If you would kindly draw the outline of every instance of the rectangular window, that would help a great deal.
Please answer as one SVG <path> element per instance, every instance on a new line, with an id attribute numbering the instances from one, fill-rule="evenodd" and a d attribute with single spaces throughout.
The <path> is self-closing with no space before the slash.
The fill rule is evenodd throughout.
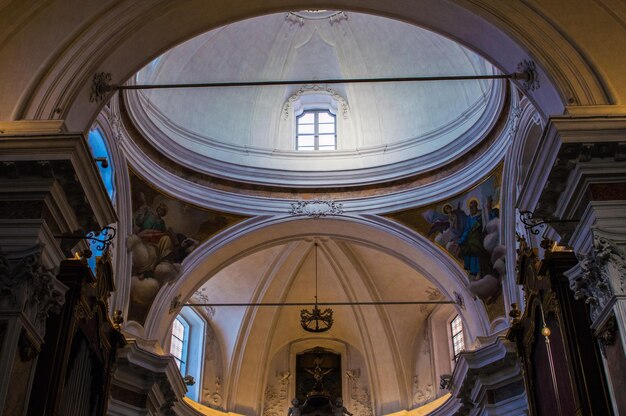
<path id="1" fill-rule="evenodd" d="M 334 115 L 326 110 L 307 110 L 297 117 L 296 132 L 296 150 L 336 150 L 337 146 L 336 123 L 336 119 Z"/>
<path id="2" fill-rule="evenodd" d="M 185 364 L 187 352 L 188 325 L 186 325 L 178 318 L 176 318 L 173 323 L 172 330 L 172 335 L 170 345 L 170 354 L 174 357 L 181 374 L 185 375 Z"/>
<path id="3" fill-rule="evenodd" d="M 464 349 L 464 342 L 462 321 L 459 315 L 457 315 L 450 324 L 451 330 L 454 361 L 456 361 L 459 355 Z"/>

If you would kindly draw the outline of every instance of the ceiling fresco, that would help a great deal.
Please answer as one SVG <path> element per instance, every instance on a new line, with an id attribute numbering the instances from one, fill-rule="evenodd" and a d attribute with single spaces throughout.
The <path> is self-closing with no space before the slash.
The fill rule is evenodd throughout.
<path id="1" fill-rule="evenodd" d="M 217 211 L 199 208 L 168 196 L 148 184 L 131 170 L 130 175 L 132 202 L 133 233 L 126 239 L 126 248 L 132 255 L 131 298 L 129 308 L 128 319 L 143 324 L 152 303 L 161 287 L 174 281 L 179 277 L 183 260 L 198 247 L 212 236 L 245 219 L 245 217 Z"/>
<path id="2" fill-rule="evenodd" d="M 451 198 L 423 207 L 409 209 L 386 215 L 388 217 L 409 227 L 430 239 L 461 264 L 467 274 L 468 280 L 467 286 L 471 293 L 484 302 L 491 320 L 503 315 L 504 311 L 501 283 L 505 276 L 506 267 L 505 262 L 506 250 L 500 238 L 500 209 L 502 174 L 502 165 L 479 184 L 468 190 Z"/>

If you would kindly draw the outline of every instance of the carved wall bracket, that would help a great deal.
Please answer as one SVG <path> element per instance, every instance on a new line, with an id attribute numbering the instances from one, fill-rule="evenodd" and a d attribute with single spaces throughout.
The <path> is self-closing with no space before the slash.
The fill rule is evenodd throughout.
<path id="1" fill-rule="evenodd" d="M 539 233 L 538 227 L 545 227 L 546 224 L 557 224 L 572 223 L 576 223 L 580 221 L 579 219 L 560 219 L 549 217 L 544 218 L 536 217 L 534 212 L 529 211 L 520 211 L 520 221 L 524 224 L 524 228 L 530 231 L 533 235 L 538 235 Z"/>

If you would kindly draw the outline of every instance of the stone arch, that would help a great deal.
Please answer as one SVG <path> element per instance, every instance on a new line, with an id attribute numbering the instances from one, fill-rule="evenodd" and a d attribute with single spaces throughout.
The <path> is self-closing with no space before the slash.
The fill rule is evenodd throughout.
<path id="1" fill-rule="evenodd" d="M 247 223 L 247 227 L 236 228 L 209 241 L 199 248 L 184 261 L 182 275 L 175 283 L 162 289 L 155 300 L 146 320 L 144 331 L 145 338 L 162 341 L 165 337 L 172 320 L 176 313 L 176 309 L 171 309 L 172 301 L 176 300 L 183 302 L 208 279 L 220 270 L 235 261 L 262 249 L 281 243 L 313 236 L 331 236 L 349 241 L 355 241 L 382 251 L 396 257 L 417 270 L 442 292 L 447 299 L 455 299 L 457 292 L 463 299 L 463 307 L 457 306 L 459 313 L 463 315 L 468 325 L 468 337 L 473 341 L 479 336 L 486 336 L 489 331 L 489 321 L 483 306 L 478 300 L 474 300 L 466 288 L 466 275 L 458 263 L 424 237 L 392 221 L 377 217 L 328 218 L 322 219 L 298 219 L 284 217 L 259 219 Z"/>
<path id="2" fill-rule="evenodd" d="M 208 5 L 204 0 L 191 0 L 183 3 L 122 2 L 104 9 L 101 4 L 86 5 L 80 10 L 67 10 L 71 6 L 60 1 L 53 2 L 27 13 L 26 6 L 17 6 L 10 17 L 21 16 L 8 25 L 0 55 L 0 60 L 11 63 L 3 68 L 5 84 L 11 86 L 1 95 L 0 118 L 13 120 L 30 119 L 63 119 L 69 131 L 87 131 L 103 104 L 89 103 L 92 76 L 97 72 L 111 72 L 113 83 L 122 83 L 151 59 L 174 45 L 210 29 L 235 21 L 268 13 L 320 7 L 325 5 L 316 1 L 276 0 L 259 3 L 247 3 L 234 8 L 224 5 Z M 365 3 L 352 0 L 343 0 L 335 3 L 336 8 L 377 14 L 426 27 L 463 43 L 484 56 L 505 72 L 515 72 L 518 62 L 532 58 L 539 66 L 540 89 L 529 94 L 543 115 L 562 113 L 565 105 L 598 105 L 615 103 L 619 98 L 612 83 L 594 69 L 578 48 L 540 11 L 525 5 L 492 5 L 487 1 L 474 1 L 464 6 L 435 0 L 425 0 L 418 4 L 409 0 L 394 2 L 375 0 Z M 19 55 L 16 50 L 29 50 L 29 55 L 16 65 L 9 57 Z"/>

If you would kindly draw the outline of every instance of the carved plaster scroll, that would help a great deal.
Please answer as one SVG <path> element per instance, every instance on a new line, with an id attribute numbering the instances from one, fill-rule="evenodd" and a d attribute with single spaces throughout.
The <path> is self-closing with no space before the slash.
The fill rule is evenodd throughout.
<path id="1" fill-rule="evenodd" d="M 346 376 L 350 385 L 350 397 L 355 416 L 373 416 L 373 412 L 371 404 L 371 398 L 368 390 L 360 386 L 359 380 L 361 374 L 360 369 L 346 370 Z"/>
<path id="2" fill-rule="evenodd" d="M 349 106 L 345 98 L 340 95 L 336 90 L 318 85 L 314 84 L 307 84 L 298 90 L 298 91 L 288 98 L 283 107 L 283 119 L 287 119 L 289 117 L 290 111 L 294 104 L 302 95 L 311 94 L 324 94 L 329 96 L 337 102 L 343 118 L 347 119 L 349 115 Z"/>
<path id="3" fill-rule="evenodd" d="M 291 377 L 291 373 L 288 371 L 277 371 L 275 375 L 276 382 L 268 385 L 265 394 L 264 406 L 263 411 L 263 416 L 283 416 L 286 412 L 288 405 L 288 398 L 289 384 Z"/>
<path id="4" fill-rule="evenodd" d="M 418 375 L 414 375 L 413 392 L 413 405 L 417 407 L 422 405 L 426 403 L 435 397 L 435 392 L 432 384 L 420 385 Z"/>
<path id="5" fill-rule="evenodd" d="M 203 388 L 204 401 L 209 407 L 217 409 L 221 409 L 223 402 L 223 398 L 221 393 L 222 381 L 220 376 L 216 376 L 214 384 L 214 390 L 207 386 Z"/>
<path id="6" fill-rule="evenodd" d="M 311 200 L 307 201 L 299 201 L 295 203 L 291 203 L 291 208 L 289 213 L 295 216 L 307 216 L 317 218 L 324 216 L 330 216 L 342 214 L 343 210 L 342 204 L 334 201 L 316 200 Z"/>

